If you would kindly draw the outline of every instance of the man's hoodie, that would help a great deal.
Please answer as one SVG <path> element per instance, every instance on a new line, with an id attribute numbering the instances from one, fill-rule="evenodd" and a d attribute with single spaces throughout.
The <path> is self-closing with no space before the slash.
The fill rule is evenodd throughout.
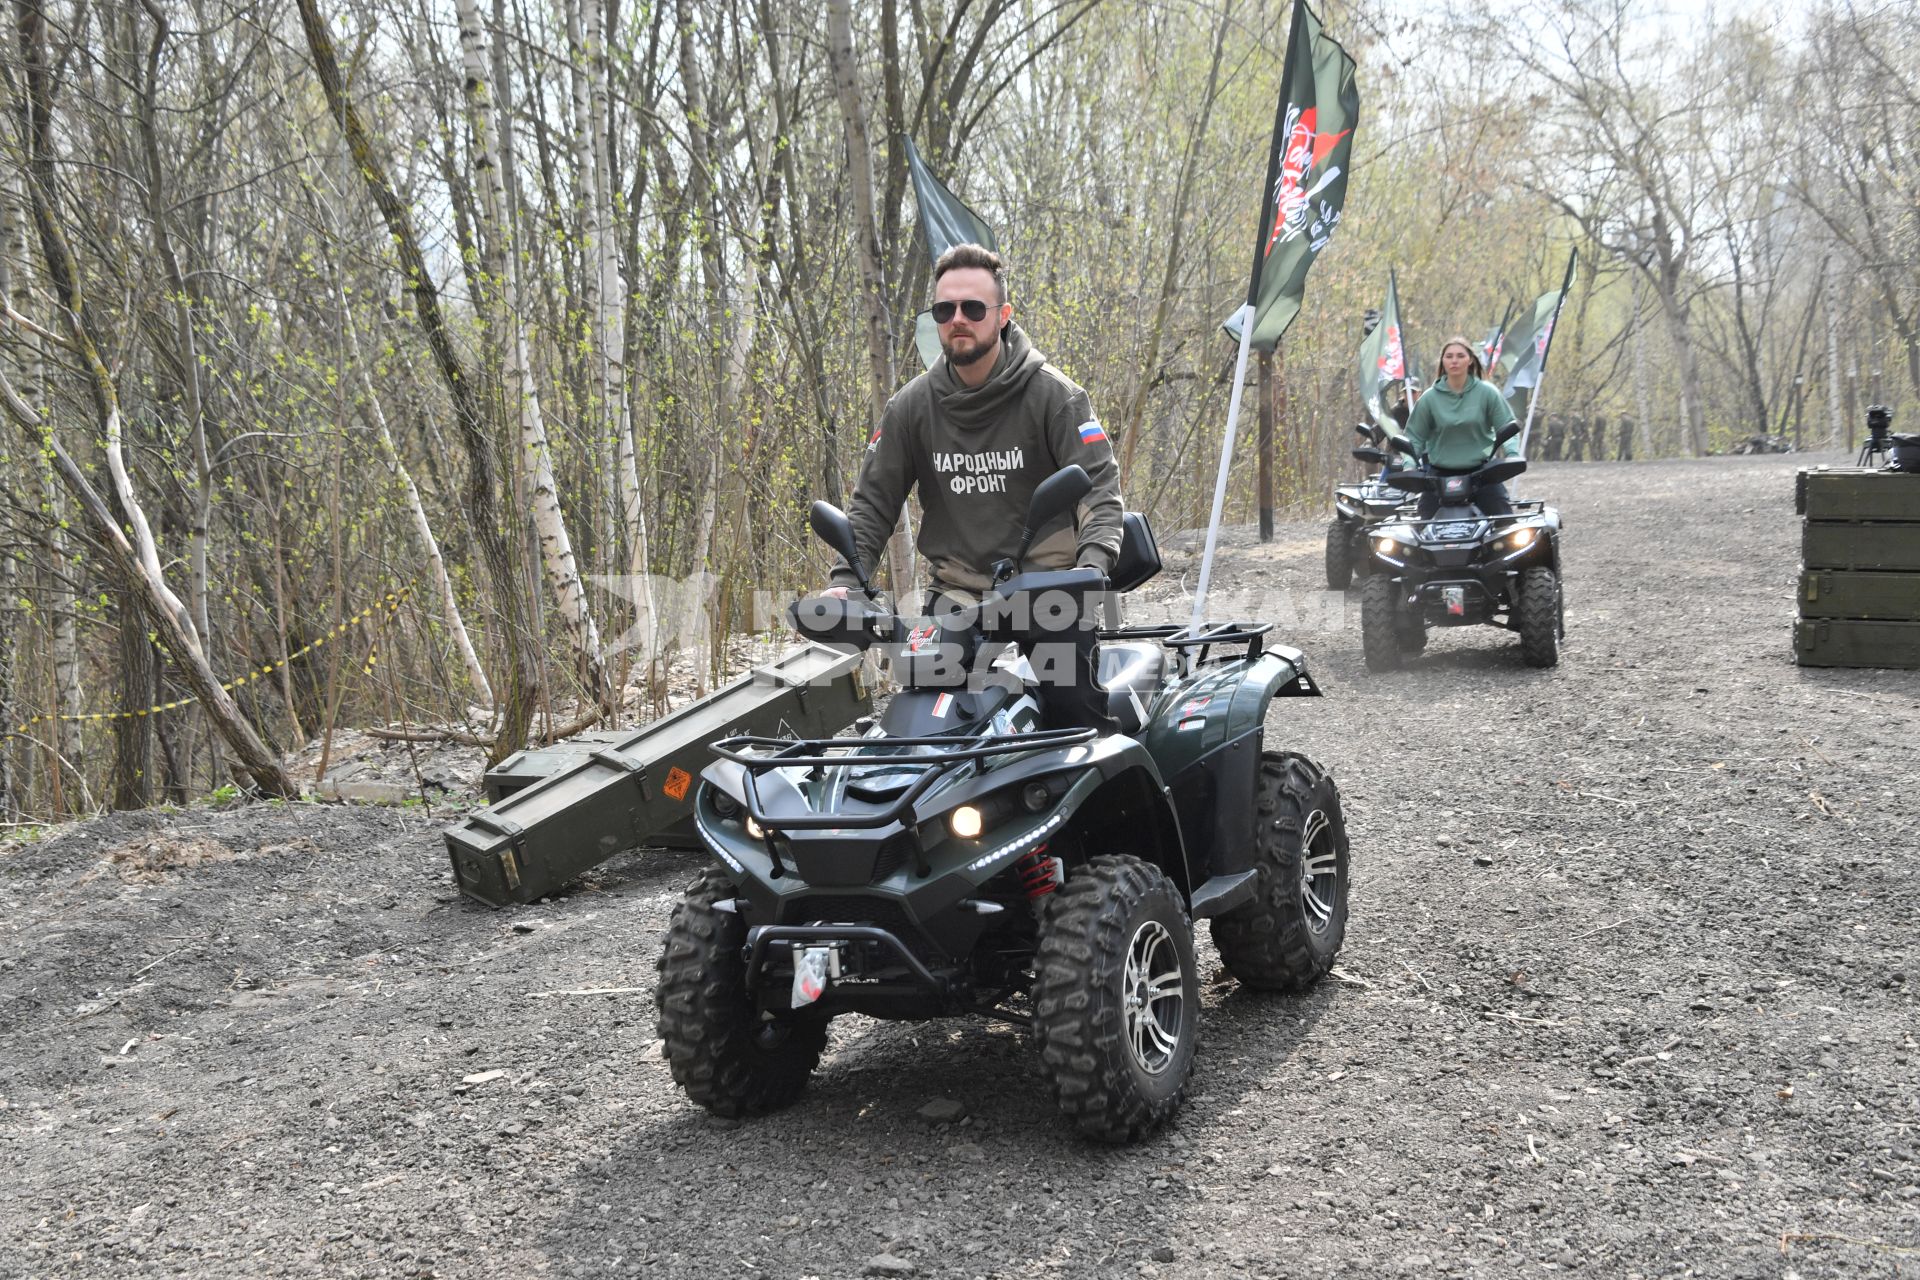
<path id="1" fill-rule="evenodd" d="M 1033 491 L 1041 481 L 1070 464 L 1080 464 L 1095 483 L 1074 514 L 1042 529 L 1027 557 L 1027 568 L 1052 569 L 1088 565 L 1110 572 L 1120 547 L 1122 507 L 1113 450 L 1084 390 L 1047 363 L 1016 324 L 1004 327 L 991 375 L 978 389 L 963 385 L 944 358 L 893 396 L 869 445 L 849 510 L 863 567 L 873 575 L 910 489 L 917 484 L 923 513 L 917 543 L 936 584 L 978 593 L 990 586 L 990 565 L 1016 551 Z M 856 585 L 851 569 L 838 563 L 832 579 L 837 585 Z"/>

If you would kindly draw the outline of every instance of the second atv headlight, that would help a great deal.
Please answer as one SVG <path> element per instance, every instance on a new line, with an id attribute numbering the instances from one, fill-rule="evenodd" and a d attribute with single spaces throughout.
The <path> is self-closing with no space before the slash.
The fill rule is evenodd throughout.
<path id="1" fill-rule="evenodd" d="M 1508 539 L 1508 547 L 1517 550 L 1529 546 L 1535 538 L 1535 530 L 1528 528 L 1513 532 Z"/>
<path id="2" fill-rule="evenodd" d="M 962 805 L 957 807 L 949 814 L 948 823 L 953 836 L 963 839 L 978 839 L 984 828 L 984 815 L 978 807 L 971 805 Z"/>

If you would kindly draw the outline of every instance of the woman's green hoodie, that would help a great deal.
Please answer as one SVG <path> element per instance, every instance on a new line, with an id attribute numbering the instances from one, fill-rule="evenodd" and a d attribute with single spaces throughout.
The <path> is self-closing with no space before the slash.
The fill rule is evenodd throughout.
<path id="1" fill-rule="evenodd" d="M 1487 460 L 1493 450 L 1494 439 L 1499 430 L 1515 420 L 1508 403 L 1490 383 L 1470 375 L 1464 387 L 1456 394 L 1442 378 L 1422 394 L 1407 423 L 1407 435 L 1418 451 L 1426 454 L 1434 467 L 1457 471 L 1471 470 Z M 1505 451 L 1508 456 L 1518 456 L 1517 438 L 1506 443 Z"/>

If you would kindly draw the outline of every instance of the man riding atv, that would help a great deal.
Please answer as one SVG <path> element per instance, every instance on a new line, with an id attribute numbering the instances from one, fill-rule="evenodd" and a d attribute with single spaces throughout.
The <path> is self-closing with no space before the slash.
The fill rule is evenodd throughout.
<path id="1" fill-rule="evenodd" d="M 1144 585 L 1161 567 L 1146 520 L 1121 510 L 1111 450 L 1082 390 L 1047 366 L 1010 322 L 998 257 L 965 245 L 941 257 L 934 310 L 947 358 L 890 403 L 847 514 L 815 502 L 809 524 L 839 554 L 838 589 L 792 606 L 794 628 L 817 642 L 890 653 L 902 687 L 858 734 L 812 739 L 739 735 L 719 739 L 693 799 L 695 824 L 713 859 L 672 912 L 655 997 L 665 1061 L 690 1098 L 721 1116 L 756 1114 L 793 1102 L 821 1058 L 830 1020 L 846 1012 L 880 1018 L 995 1017 L 1028 1027 L 1054 1099 L 1082 1133 L 1110 1142 L 1134 1141 L 1164 1123 L 1181 1103 L 1195 1060 L 1202 1000 L 1195 922 L 1207 919 L 1222 967 L 1251 989 L 1300 992 L 1328 973 L 1345 935 L 1349 851 L 1338 789 L 1324 769 L 1268 740 L 1274 699 L 1318 696 L 1300 651 L 1268 642 L 1269 623 L 1215 622 L 1095 631 L 1087 601 Z M 937 603 L 939 642 L 959 663 L 922 663 L 926 638 L 873 592 L 870 577 L 907 492 L 919 483 L 926 513 L 919 544 L 933 566 L 934 599 L 984 605 L 970 621 Z M 1027 656 L 985 667 L 1009 639 Z"/>
<path id="2" fill-rule="evenodd" d="M 925 611 L 953 632 L 972 629 L 982 594 L 991 586 L 993 565 L 1013 550 L 1037 484 L 1067 465 L 1081 465 L 1094 484 L 1076 515 L 1039 532 L 1027 559 L 1037 569 L 1090 567 L 1109 574 L 1121 546 L 1122 503 L 1113 451 L 1086 392 L 1047 362 L 1012 319 L 1002 258 L 975 243 L 950 248 L 936 263 L 933 313 L 945 358 L 893 396 L 872 439 L 848 511 L 863 565 L 876 565 L 910 491 L 918 485 L 923 513 L 917 544 L 933 574 Z M 1093 617 L 1061 620 L 1059 639 L 1029 646 L 1029 658 L 1042 674 L 1043 715 L 1049 726 L 1113 729 L 1104 694 L 1097 686 Z M 844 596 L 856 579 L 844 558 L 835 567 L 830 594 Z"/>

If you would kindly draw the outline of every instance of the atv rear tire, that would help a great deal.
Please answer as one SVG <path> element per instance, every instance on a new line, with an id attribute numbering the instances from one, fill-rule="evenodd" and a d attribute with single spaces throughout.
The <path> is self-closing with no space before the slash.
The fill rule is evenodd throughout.
<path id="1" fill-rule="evenodd" d="M 737 914 L 717 909 L 714 903 L 736 896 L 732 883 L 718 870 L 707 870 L 694 882 L 672 913 L 658 967 L 656 998 L 659 1036 L 674 1079 L 694 1101 L 718 1116 L 732 1117 L 769 1111 L 791 1104 L 803 1090 L 825 1047 L 827 1019 L 803 1017 L 771 1021 L 763 1017 L 747 991 L 743 926 Z"/>
<path id="2" fill-rule="evenodd" d="M 1401 665 L 1403 649 L 1399 624 L 1396 618 L 1398 584 L 1382 573 L 1367 576 L 1362 586 L 1361 621 L 1363 652 L 1368 669 L 1376 671 L 1394 670 Z"/>
<path id="3" fill-rule="evenodd" d="M 1556 666 L 1558 661 L 1557 639 L 1560 623 L 1560 587 L 1558 577 L 1550 567 L 1536 566 L 1522 571 L 1516 589 L 1515 616 L 1524 660 L 1528 666 L 1540 668 Z"/>
<path id="4" fill-rule="evenodd" d="M 1178 891 L 1159 869 L 1133 856 L 1102 856 L 1076 872 L 1052 898 L 1040 931 L 1032 996 L 1041 1067 L 1063 1113 L 1090 1137 L 1113 1143 L 1131 1142 L 1163 1124 L 1179 1105 L 1194 1063 L 1199 1011 L 1199 983 L 1190 921 Z"/>
<path id="5" fill-rule="evenodd" d="M 1324 556 L 1326 582 L 1330 590 L 1343 591 L 1349 586 L 1354 570 L 1352 536 L 1346 524 L 1336 518 L 1328 525 Z"/>
<path id="6" fill-rule="evenodd" d="M 1338 789 L 1330 776 L 1304 755 L 1264 752 L 1257 782 L 1254 864 L 1258 878 L 1253 900 L 1212 920 L 1210 933 L 1226 967 L 1243 985 L 1260 990 L 1295 991 L 1310 986 L 1330 969 L 1342 945 L 1348 912 L 1349 846 Z"/>

